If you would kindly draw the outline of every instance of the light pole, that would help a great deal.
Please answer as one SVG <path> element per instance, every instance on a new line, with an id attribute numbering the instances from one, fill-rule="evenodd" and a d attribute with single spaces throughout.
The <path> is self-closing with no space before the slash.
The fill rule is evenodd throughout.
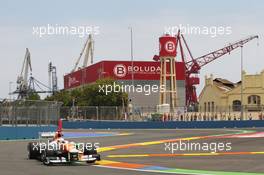
<path id="1" fill-rule="evenodd" d="M 131 75 L 132 79 L 132 85 L 134 85 L 134 63 L 133 48 L 133 31 L 132 27 L 129 27 L 130 31 L 130 51 L 131 59 L 132 73 L 132 77 Z"/>
<path id="2" fill-rule="evenodd" d="M 134 62 L 133 47 L 133 28 L 131 27 L 129 27 L 130 31 L 130 51 L 131 61 L 132 71 L 131 73 L 132 85 L 134 88 Z M 134 97 L 133 93 L 135 92 L 132 92 L 131 100 L 132 108 L 132 116 L 133 118 L 134 110 L 133 112 L 134 104 L 133 106 L 134 102 L 134 98 L 132 97 Z"/>
<path id="3" fill-rule="evenodd" d="M 244 114 L 243 107 L 243 45 L 240 46 L 241 50 L 241 120 L 245 119 L 244 118 L 243 112 Z"/>

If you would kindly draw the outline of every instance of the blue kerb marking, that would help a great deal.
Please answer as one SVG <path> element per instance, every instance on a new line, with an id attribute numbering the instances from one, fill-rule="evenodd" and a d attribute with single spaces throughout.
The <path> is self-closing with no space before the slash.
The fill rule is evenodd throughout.
<path id="1" fill-rule="evenodd" d="M 120 133 L 93 133 L 77 132 L 65 132 L 64 134 L 63 132 L 63 137 L 66 138 L 75 138 L 90 137 L 102 137 L 115 136 L 119 134 Z"/>

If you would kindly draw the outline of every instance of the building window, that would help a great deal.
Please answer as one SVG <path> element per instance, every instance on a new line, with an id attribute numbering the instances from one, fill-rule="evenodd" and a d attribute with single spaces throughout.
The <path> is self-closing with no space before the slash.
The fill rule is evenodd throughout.
<path id="1" fill-rule="evenodd" d="M 208 102 L 208 112 L 212 111 L 211 110 L 210 102 Z"/>
<path id="2" fill-rule="evenodd" d="M 207 106 L 205 101 L 204 106 L 204 112 L 207 112 Z"/>
<path id="3" fill-rule="evenodd" d="M 248 96 L 248 104 L 253 105 L 257 105 L 255 104 L 260 105 L 261 104 L 261 100 L 260 96 L 256 95 L 250 95 L 252 96 Z"/>
<path id="4" fill-rule="evenodd" d="M 240 111 L 241 109 L 241 101 L 239 100 L 234 100 L 232 103 L 232 107 L 233 111 Z"/>

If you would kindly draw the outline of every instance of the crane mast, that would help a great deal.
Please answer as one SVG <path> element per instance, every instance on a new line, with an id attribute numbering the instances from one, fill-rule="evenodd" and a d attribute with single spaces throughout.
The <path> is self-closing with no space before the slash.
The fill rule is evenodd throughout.
<path id="1" fill-rule="evenodd" d="M 32 72 L 31 60 L 31 56 L 28 48 L 26 48 L 26 51 L 22 67 L 21 72 L 17 79 L 17 91 L 19 91 L 20 92 L 18 96 L 18 98 L 23 98 L 28 94 L 26 93 L 30 90 L 29 88 L 28 81 L 28 77 L 29 71 Z"/>
<path id="2" fill-rule="evenodd" d="M 83 66 L 82 64 L 81 68 L 87 67 L 88 65 L 93 63 L 94 47 L 94 41 L 91 34 L 90 33 L 80 53 L 79 57 L 78 57 L 74 67 L 72 71 L 73 72 L 77 70 L 79 64 L 83 54 L 85 52 L 84 60 L 83 61 Z"/>
<path id="3" fill-rule="evenodd" d="M 32 76 L 32 75 L 31 55 L 28 48 L 26 48 L 26 53 L 23 62 L 21 71 L 17 79 L 17 89 L 12 93 L 14 94 L 18 94 L 17 99 L 21 100 L 22 99 L 27 99 L 32 94 L 37 93 L 54 93 L 58 90 L 57 88 L 57 84 L 56 67 L 51 64 L 51 61 L 49 64 L 49 75 L 52 75 L 52 88 L 49 87 L 51 86 L 47 86 Z M 35 89 L 38 88 L 38 90 Z"/>

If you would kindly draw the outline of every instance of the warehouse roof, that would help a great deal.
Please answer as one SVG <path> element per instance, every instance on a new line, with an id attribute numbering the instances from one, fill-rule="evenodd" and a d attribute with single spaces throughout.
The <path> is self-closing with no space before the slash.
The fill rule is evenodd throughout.
<path id="1" fill-rule="evenodd" d="M 218 78 L 217 78 L 213 80 L 213 82 L 216 86 L 217 87 L 221 90 L 226 91 L 226 92 L 231 90 L 235 88 L 237 84 L 230 81 L 226 79 Z"/>

